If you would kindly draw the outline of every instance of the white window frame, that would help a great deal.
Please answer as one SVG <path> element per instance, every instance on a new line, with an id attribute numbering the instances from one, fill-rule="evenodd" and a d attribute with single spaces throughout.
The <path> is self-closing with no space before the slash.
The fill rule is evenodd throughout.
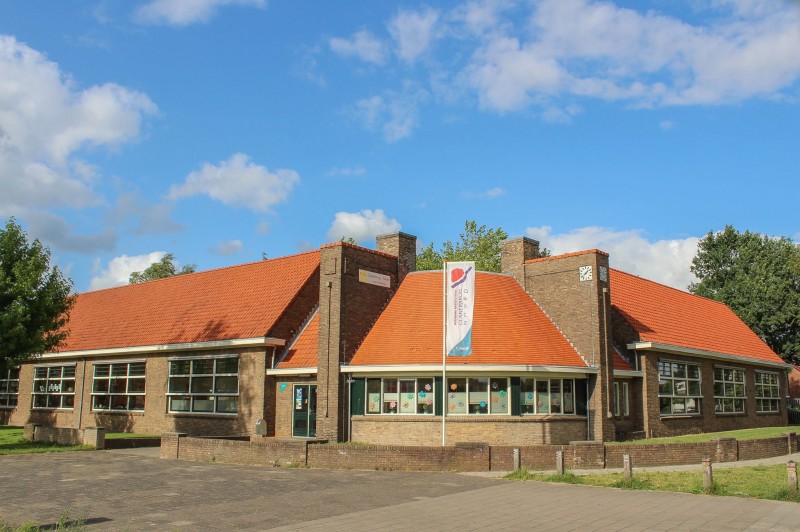
<path id="1" fill-rule="evenodd" d="M 172 357 L 168 359 L 167 410 L 170 414 L 193 415 L 232 416 L 238 415 L 240 406 L 239 401 L 239 394 L 240 390 L 239 375 L 240 355 L 231 353 L 227 354 L 187 357 Z M 236 377 L 236 392 L 217 392 L 217 378 Z M 235 359 L 237 368 L 235 372 L 217 372 L 217 361 L 225 359 Z M 195 379 L 207 379 L 211 377 L 211 391 L 192 391 Z M 212 365 L 211 373 L 195 373 L 195 363 L 200 361 L 211 361 Z M 173 363 L 189 362 L 189 373 L 173 373 Z M 185 391 L 172 391 L 173 379 L 177 382 L 181 379 L 188 379 L 188 384 Z M 220 400 L 229 400 L 235 398 L 236 410 L 220 410 Z M 211 402 L 213 408 L 209 410 L 200 409 L 195 407 L 198 401 Z M 173 408 L 173 404 L 180 400 L 187 401 L 188 410 Z"/>
<path id="2" fill-rule="evenodd" d="M 660 415 L 664 417 L 675 416 L 702 416 L 702 368 L 700 364 L 676 360 L 660 359 L 658 363 L 658 368 L 659 387 L 658 391 Z M 684 377 L 676 377 L 674 365 L 684 366 Z M 671 393 L 662 392 L 662 381 L 670 382 Z M 689 377 L 689 366 L 697 368 L 697 378 Z M 688 412 L 688 400 L 693 400 L 697 411 Z M 663 412 L 663 400 L 669 400 L 670 412 Z M 662 366 L 669 363 L 670 374 L 662 373 Z M 689 393 L 693 382 L 697 383 L 697 393 Z M 686 393 L 680 393 L 676 391 L 680 386 L 675 383 L 681 383 Z M 683 410 L 675 407 L 680 404 L 684 404 Z"/>
<path id="3" fill-rule="evenodd" d="M 623 416 L 627 418 L 630 414 L 629 405 L 629 383 L 626 381 L 622 381 L 622 392 Z"/>
<path id="4" fill-rule="evenodd" d="M 0 373 L 0 409 L 12 409 L 18 407 L 20 367 L 17 366 Z"/>
<path id="5" fill-rule="evenodd" d="M 75 390 L 77 385 L 76 364 L 72 364 L 54 364 L 34 366 L 33 371 L 32 410 L 74 410 Z M 37 397 L 46 397 L 47 406 L 36 406 Z M 64 383 L 72 380 L 72 392 L 63 392 Z M 37 383 L 40 383 L 44 381 L 45 390 L 37 390 Z M 47 375 L 43 378 L 36 375 L 40 370 L 45 371 Z M 59 368 L 59 376 L 51 376 L 52 370 Z M 72 375 L 65 376 L 65 370 L 71 368 Z M 58 400 L 58 406 L 50 406 L 56 397 Z M 65 402 L 73 404 L 64 407 Z"/>
<path id="6" fill-rule="evenodd" d="M 399 376 L 397 377 L 376 377 L 366 378 L 364 386 L 365 398 L 365 415 L 434 415 L 436 406 L 436 381 L 435 377 L 419 376 L 415 377 L 407 376 Z M 407 382 L 414 381 L 414 392 L 401 392 L 401 381 Z M 397 381 L 397 392 L 386 393 L 386 381 Z M 370 382 L 379 383 L 379 391 L 370 393 Z M 401 397 L 402 393 L 413 394 L 413 398 Z M 421 385 L 421 380 L 431 382 Z M 406 408 L 403 408 L 403 401 L 406 401 Z M 420 404 L 420 399 L 426 400 Z M 429 406 L 429 411 L 423 407 Z M 424 411 L 420 412 L 420 405 Z"/>
<path id="7" fill-rule="evenodd" d="M 447 411 L 447 416 L 475 416 L 498 415 L 506 416 L 511 414 L 510 377 L 494 377 L 478 375 L 474 376 L 449 376 L 445 392 L 445 407 Z M 482 396 L 484 392 L 470 391 L 471 380 L 486 379 L 486 397 L 484 401 L 477 402 Z M 464 392 L 452 389 L 454 380 L 465 380 Z M 480 409 L 486 408 L 486 412 L 470 412 L 470 407 L 477 404 Z M 493 388 L 493 382 L 505 381 L 505 388 Z M 492 406 L 493 402 L 498 402 L 497 406 Z M 451 400 L 457 402 L 451 405 Z M 476 399 L 475 394 L 480 394 Z M 499 400 L 493 401 L 494 397 Z M 463 396 L 456 395 L 463 393 Z M 493 392 L 497 395 L 493 397 Z M 458 401 L 461 397 L 462 401 Z"/>
<path id="8" fill-rule="evenodd" d="M 575 379 L 569 378 L 552 378 L 530 377 L 520 377 L 520 411 L 521 415 L 553 415 L 564 416 L 577 415 L 576 396 L 576 386 Z M 559 412 L 552 412 L 553 408 L 553 381 L 559 381 L 559 387 L 558 398 L 560 406 Z M 543 408 L 539 401 L 539 383 L 546 383 L 547 395 L 547 407 Z M 533 381 L 532 391 L 523 391 L 524 386 L 522 382 L 527 380 Z M 564 383 L 568 381 L 571 383 L 571 398 L 566 396 Z M 533 412 L 526 411 L 528 406 L 533 406 Z M 567 405 L 571 405 L 570 412 L 565 412 Z M 525 394 L 532 394 L 532 397 L 525 398 Z M 532 399 L 533 403 L 529 403 Z M 572 399 L 568 401 L 565 399 Z"/>
<path id="9" fill-rule="evenodd" d="M 779 373 L 755 370 L 755 387 L 756 413 L 765 413 L 772 414 L 780 412 L 780 378 Z M 763 382 L 765 377 L 774 382 Z M 769 389 L 769 393 L 764 392 Z"/>
<path id="10" fill-rule="evenodd" d="M 147 371 L 145 359 L 139 360 L 104 362 L 93 362 L 92 384 L 91 393 L 92 399 L 91 410 L 101 412 L 143 412 L 145 408 L 146 386 L 146 375 Z M 131 380 L 144 380 L 144 388 L 140 391 L 131 391 Z M 140 375 L 131 374 L 131 365 L 140 365 L 144 365 L 144 373 Z M 125 397 L 125 408 L 113 407 L 114 397 Z M 112 391 L 112 381 L 124 381 L 124 391 Z M 97 406 L 96 402 L 99 397 L 108 397 L 108 407 Z M 108 366 L 108 376 L 98 376 L 98 368 Z M 125 366 L 125 375 L 114 374 L 115 367 Z M 98 383 L 106 382 L 106 391 L 97 391 Z M 131 406 L 137 398 L 141 398 L 141 408 Z"/>
<path id="11" fill-rule="evenodd" d="M 740 414 L 745 414 L 746 394 L 746 372 L 743 368 L 730 366 L 714 366 L 714 386 L 715 414 L 720 415 Z M 726 371 L 732 371 L 734 377 L 732 380 L 727 378 Z M 735 391 L 738 384 L 741 390 L 741 395 Z M 718 385 L 722 387 L 722 394 L 718 393 Z M 737 374 L 741 375 L 741 381 L 735 378 Z M 718 378 L 718 371 L 720 372 L 722 378 Z"/>

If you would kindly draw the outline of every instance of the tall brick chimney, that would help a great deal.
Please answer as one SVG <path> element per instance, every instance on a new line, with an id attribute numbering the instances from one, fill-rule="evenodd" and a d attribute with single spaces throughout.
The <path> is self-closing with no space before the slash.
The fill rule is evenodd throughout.
<path id="1" fill-rule="evenodd" d="M 416 256 L 416 237 L 401 233 L 382 237 L 387 250 L 393 244 L 398 251 L 394 253 L 380 249 L 376 251 L 341 242 L 321 246 L 320 258 L 319 315 L 317 394 L 317 438 L 340 441 L 346 438 L 348 408 L 347 385 L 340 368 L 348 363 L 381 312 L 397 288 L 403 276 L 414 268 Z"/>
<path id="2" fill-rule="evenodd" d="M 538 256 L 539 248 L 539 242 L 527 237 L 517 237 L 519 238 L 509 239 L 500 242 L 501 254 L 501 272 L 514 276 L 524 287 L 523 275 L 524 265 L 525 261 L 533 259 Z"/>
<path id="3" fill-rule="evenodd" d="M 380 252 L 396 256 L 398 263 L 398 283 L 399 285 L 407 274 L 416 271 L 416 236 L 401 232 L 381 235 L 376 236 L 376 249 Z"/>
<path id="4" fill-rule="evenodd" d="M 597 249 L 545 258 L 527 259 L 522 266 L 523 286 L 555 324 L 561 329 L 590 367 L 596 368 L 597 374 L 589 378 L 590 388 L 589 407 L 592 429 L 589 437 L 596 440 L 611 441 L 615 440 L 615 425 L 610 411 L 613 376 L 610 291 L 608 269 L 608 254 Z M 518 258 L 510 265 L 508 269 L 517 268 Z"/>

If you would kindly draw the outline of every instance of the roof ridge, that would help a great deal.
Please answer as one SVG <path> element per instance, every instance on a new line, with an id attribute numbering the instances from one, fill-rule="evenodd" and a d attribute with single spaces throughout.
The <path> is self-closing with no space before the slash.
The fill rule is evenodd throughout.
<path id="1" fill-rule="evenodd" d="M 352 244 L 348 242 L 340 241 L 320 245 L 320 249 L 326 248 L 339 247 L 348 247 L 353 249 L 357 249 L 362 251 L 366 251 L 377 255 L 386 257 L 397 258 L 397 255 L 394 255 L 376 250 L 355 244 Z"/>
<path id="2" fill-rule="evenodd" d="M 216 268 L 188 273 L 177 274 L 167 277 L 149 280 L 143 282 L 109 287 L 77 293 L 76 295 L 92 294 L 134 286 L 147 285 L 154 283 L 166 281 L 179 277 L 193 276 L 202 274 L 206 274 L 219 271 L 250 266 L 291 259 L 300 257 L 304 255 L 310 255 L 315 253 L 319 253 L 319 250 L 313 250 L 269 259 L 264 259 L 238 264 L 229 265 Z"/>
<path id="3" fill-rule="evenodd" d="M 731 308 L 724 302 L 703 296 L 662 283 L 637 275 L 614 268 L 609 268 L 609 270 L 625 275 L 663 287 L 682 294 L 695 297 L 724 306 L 729 309 Z"/>

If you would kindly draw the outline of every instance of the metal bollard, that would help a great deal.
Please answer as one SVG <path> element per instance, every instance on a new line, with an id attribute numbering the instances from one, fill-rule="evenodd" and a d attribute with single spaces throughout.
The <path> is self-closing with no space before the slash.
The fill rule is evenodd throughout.
<path id="1" fill-rule="evenodd" d="M 556 470 L 558 475 L 564 475 L 564 454 L 562 450 L 556 451 Z"/>
<path id="2" fill-rule="evenodd" d="M 703 468 L 703 486 L 705 490 L 711 490 L 713 485 L 713 480 L 712 463 L 710 458 L 704 458 L 702 462 Z"/>
<path id="3" fill-rule="evenodd" d="M 632 477 L 632 468 L 630 456 L 629 454 L 624 454 L 623 457 L 624 479 L 627 482 L 631 481 Z"/>
<path id="4" fill-rule="evenodd" d="M 515 471 L 519 471 L 521 467 L 520 460 L 520 449 L 518 448 L 514 448 L 513 451 L 513 461 L 514 469 Z"/>
<path id="5" fill-rule="evenodd" d="M 798 487 L 797 464 L 793 461 L 789 460 L 787 464 L 788 483 L 789 491 L 792 498 L 797 496 Z"/>

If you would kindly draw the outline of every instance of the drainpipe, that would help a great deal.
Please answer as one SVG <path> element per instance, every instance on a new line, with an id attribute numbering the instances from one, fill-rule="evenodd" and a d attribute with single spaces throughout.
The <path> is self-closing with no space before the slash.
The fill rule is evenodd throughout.
<path id="1" fill-rule="evenodd" d="M 589 390 L 589 375 L 587 375 L 586 382 L 586 401 L 585 408 L 586 406 L 587 427 L 587 431 L 586 440 L 590 442 L 590 434 L 591 430 L 590 429 L 591 425 L 590 418 L 591 410 L 589 406 L 590 405 Z"/>
<path id="2" fill-rule="evenodd" d="M 77 430 L 81 428 L 82 420 L 82 416 L 84 393 L 86 369 L 86 359 L 84 356 L 82 359 L 82 374 L 80 394 L 79 405 Z"/>

